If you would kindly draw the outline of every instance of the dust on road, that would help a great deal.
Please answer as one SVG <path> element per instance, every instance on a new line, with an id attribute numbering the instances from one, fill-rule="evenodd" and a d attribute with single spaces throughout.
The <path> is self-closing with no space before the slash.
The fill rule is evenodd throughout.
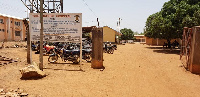
<path id="1" fill-rule="evenodd" d="M 43 79 L 35 80 L 20 80 L 21 75 L 19 69 L 25 67 L 26 59 L 26 48 L 14 48 L 4 49 L 0 50 L 1 55 L 13 58 L 17 58 L 19 61 L 18 63 L 14 63 L 0 67 L 0 88 L 20 88 L 24 90 L 28 93 L 34 95 L 40 95 L 43 97 L 83 97 L 103 97 L 107 96 L 112 97 L 152 97 L 199 97 L 200 93 L 200 79 L 199 75 L 194 75 L 187 71 L 183 68 L 181 63 L 178 50 L 171 51 L 164 49 L 160 47 L 154 47 L 146 45 L 136 44 L 128 44 L 124 45 L 118 45 L 118 50 L 115 51 L 114 54 L 104 54 L 104 62 L 105 70 L 103 71 L 97 70 L 90 68 L 91 64 L 84 61 L 81 67 L 84 71 L 79 71 L 80 68 L 79 65 L 67 64 L 49 64 L 47 61 L 48 56 L 44 56 L 44 71 L 49 75 Z M 39 56 L 33 53 L 33 61 L 39 62 Z"/>

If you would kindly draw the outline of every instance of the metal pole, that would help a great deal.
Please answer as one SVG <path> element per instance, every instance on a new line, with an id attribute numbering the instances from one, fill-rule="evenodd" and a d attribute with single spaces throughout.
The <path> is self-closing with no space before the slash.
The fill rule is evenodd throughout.
<path id="1" fill-rule="evenodd" d="M 40 21 L 41 25 L 40 34 L 40 61 L 39 66 L 40 70 L 43 70 L 43 0 L 40 0 Z"/>
<path id="2" fill-rule="evenodd" d="M 63 13 L 63 0 L 61 0 L 60 5 L 61 3 L 61 13 Z"/>
<path id="3" fill-rule="evenodd" d="M 53 0 L 53 12 L 54 14 L 56 9 L 55 6 L 55 1 Z"/>

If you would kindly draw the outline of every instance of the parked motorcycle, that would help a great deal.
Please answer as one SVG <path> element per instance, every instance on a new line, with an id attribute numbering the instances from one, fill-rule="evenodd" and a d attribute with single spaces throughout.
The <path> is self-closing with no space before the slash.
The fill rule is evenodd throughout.
<path id="1" fill-rule="evenodd" d="M 108 47 L 104 46 L 103 49 L 104 52 L 109 54 L 113 54 L 114 53 L 114 49 L 116 49 L 112 46 L 106 46 Z"/>
<path id="2" fill-rule="evenodd" d="M 81 58 L 87 61 L 87 62 L 91 62 L 92 58 L 92 49 L 84 49 L 83 48 L 82 53 L 83 58 Z"/>
<path id="3" fill-rule="evenodd" d="M 81 61 L 80 60 L 79 54 L 80 56 L 79 50 L 73 49 L 74 50 L 69 50 L 63 49 L 65 48 L 59 49 L 55 48 L 54 51 L 54 53 L 50 55 L 49 56 L 48 60 L 50 63 L 54 63 L 58 60 L 59 56 L 62 60 L 63 61 L 67 62 L 65 61 L 71 61 L 76 64 L 77 64 Z"/>
<path id="4" fill-rule="evenodd" d="M 31 47 L 32 51 L 36 51 L 37 50 L 37 46 L 34 44 L 32 44 Z"/>
<path id="5" fill-rule="evenodd" d="M 113 46 L 108 46 L 107 49 L 106 53 L 107 52 L 109 54 L 113 54 L 114 53 L 114 49 Z"/>
<path id="6" fill-rule="evenodd" d="M 117 50 L 117 46 L 118 45 L 114 44 L 113 45 L 114 50 Z"/>
<path id="7" fill-rule="evenodd" d="M 44 53 L 47 54 L 52 54 L 53 52 L 53 48 L 54 50 L 55 46 L 44 45 L 43 47 L 44 49 Z"/>

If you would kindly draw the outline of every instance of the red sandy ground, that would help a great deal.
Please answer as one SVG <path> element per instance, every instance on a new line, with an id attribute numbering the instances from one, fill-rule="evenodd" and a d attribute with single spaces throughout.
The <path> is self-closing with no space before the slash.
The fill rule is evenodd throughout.
<path id="1" fill-rule="evenodd" d="M 137 44 L 128 44 L 124 45 L 119 45 L 117 50 L 112 54 L 104 54 L 104 62 L 105 70 L 103 71 L 97 70 L 90 68 L 91 64 L 84 61 L 81 67 L 84 71 L 79 71 L 80 68 L 79 65 L 67 64 L 49 64 L 47 61 L 48 56 L 44 56 L 44 71 L 49 75 L 43 79 L 35 80 L 20 80 L 21 74 L 18 70 L 26 66 L 26 48 L 6 48 L 0 50 L 0 55 L 12 58 L 17 60 L 20 62 L 9 64 L 4 66 L 0 66 L 0 88 L 10 88 L 15 89 L 20 88 L 24 90 L 28 93 L 33 96 L 52 97 L 107 97 L 105 96 L 114 97 L 200 97 L 200 79 L 199 75 L 192 74 L 183 68 L 180 60 L 179 54 L 177 50 L 171 51 L 163 49 L 160 47 L 154 47 L 145 45 Z M 39 63 L 39 55 L 35 55 L 33 51 L 33 61 Z"/>

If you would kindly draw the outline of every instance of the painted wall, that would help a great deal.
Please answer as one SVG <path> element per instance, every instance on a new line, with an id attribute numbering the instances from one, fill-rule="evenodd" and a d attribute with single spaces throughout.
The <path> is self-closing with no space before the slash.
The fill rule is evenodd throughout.
<path id="1" fill-rule="evenodd" d="M 163 46 L 165 41 L 166 44 L 167 42 L 167 40 L 163 39 L 159 39 L 149 38 L 147 36 L 146 40 L 146 44 L 149 45 L 154 45 Z M 171 42 L 171 43 L 175 41 L 176 40 L 179 42 L 180 45 L 180 39 L 172 39 Z"/>
<path id="2" fill-rule="evenodd" d="M 108 42 L 106 41 L 111 42 L 117 42 L 115 40 L 116 36 L 115 35 L 116 31 L 109 27 L 108 26 L 104 26 L 103 29 L 103 42 Z"/>
<path id="3" fill-rule="evenodd" d="M 15 18 L 6 16 L 0 15 L 0 19 L 3 19 L 3 23 L 0 23 L 0 29 L 4 29 L 4 31 L 0 31 L 0 41 L 5 41 L 3 40 L 8 41 L 14 41 L 25 40 L 26 34 L 26 28 L 22 20 L 20 19 Z M 20 36 L 16 36 L 15 33 L 15 31 L 20 31 Z M 21 25 L 16 25 L 15 21 L 16 22 L 17 22 Z"/>
<path id="4" fill-rule="evenodd" d="M 152 38 L 148 38 L 147 36 L 146 41 L 147 46 L 148 45 L 152 45 L 152 41 L 153 43 Z"/>
<path id="5" fill-rule="evenodd" d="M 6 25 L 5 27 L 5 17 L 1 16 L 0 15 L 0 19 L 3 19 L 3 23 L 0 23 L 0 41 L 3 41 L 5 38 L 5 32 L 6 32 L 5 29 Z M 2 31 L 3 29 L 4 31 Z"/>

